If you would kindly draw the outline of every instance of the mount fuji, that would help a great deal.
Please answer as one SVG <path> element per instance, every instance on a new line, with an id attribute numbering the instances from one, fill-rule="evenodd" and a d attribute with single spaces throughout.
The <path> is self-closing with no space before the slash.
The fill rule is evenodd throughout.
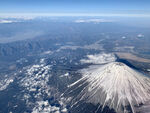
<path id="1" fill-rule="evenodd" d="M 118 113 L 143 113 L 148 113 L 150 110 L 150 77 L 145 74 L 136 70 L 121 62 L 116 62 L 114 58 L 112 61 L 103 65 L 99 64 L 94 64 L 85 69 L 83 69 L 79 72 L 82 74 L 82 78 L 68 86 L 71 90 L 70 89 L 70 93 L 75 91 L 76 90 L 82 89 L 73 100 L 73 102 L 72 106 L 76 106 L 75 105 L 79 106 L 81 102 L 91 103 L 98 106 L 95 111 L 95 113 L 99 112 L 99 111 L 103 112 L 103 111 L 106 106 Z"/>

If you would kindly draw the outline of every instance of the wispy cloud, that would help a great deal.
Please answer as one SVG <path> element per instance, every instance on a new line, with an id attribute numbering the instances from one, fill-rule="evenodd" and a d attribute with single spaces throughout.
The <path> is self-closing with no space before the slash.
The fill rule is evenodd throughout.
<path id="1" fill-rule="evenodd" d="M 42 35 L 44 33 L 41 31 L 29 31 L 27 32 L 21 32 L 13 36 L 7 37 L 5 37 L 1 38 L 0 36 L 0 43 L 8 43 L 18 41 L 29 39 L 35 38 Z"/>
<path id="2" fill-rule="evenodd" d="M 12 23 L 14 21 L 8 20 L 0 20 L 0 23 Z"/>
<path id="3" fill-rule="evenodd" d="M 76 22 L 74 23 L 98 23 L 109 22 L 113 22 L 113 20 L 109 20 L 101 19 L 79 19 L 74 21 Z"/>

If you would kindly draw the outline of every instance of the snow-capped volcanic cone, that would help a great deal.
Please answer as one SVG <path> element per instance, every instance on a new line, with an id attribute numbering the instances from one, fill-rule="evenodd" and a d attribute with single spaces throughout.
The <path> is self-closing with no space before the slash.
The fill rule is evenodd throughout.
<path id="1" fill-rule="evenodd" d="M 111 109 L 115 109 L 115 112 L 120 113 L 124 112 L 126 113 L 131 112 L 135 113 L 139 111 L 140 111 L 140 109 L 141 105 L 145 105 L 146 103 L 150 102 L 150 78 L 145 75 L 142 73 L 129 67 L 125 64 L 120 62 L 113 62 L 103 65 L 93 65 L 86 69 L 81 70 L 83 77 L 79 80 L 69 86 L 70 88 L 73 87 L 72 92 L 76 89 L 78 89 L 82 87 L 82 89 L 76 98 L 77 102 L 73 104 L 77 104 L 84 100 L 87 103 L 91 103 L 95 105 L 99 105 L 99 106 L 95 112 L 97 112 L 101 107 L 102 109 L 106 106 L 107 106 Z"/>

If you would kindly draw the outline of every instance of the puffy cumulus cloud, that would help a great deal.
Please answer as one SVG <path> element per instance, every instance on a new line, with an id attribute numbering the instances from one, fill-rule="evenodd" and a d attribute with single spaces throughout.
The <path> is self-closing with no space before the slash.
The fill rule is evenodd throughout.
<path id="1" fill-rule="evenodd" d="M 139 38 L 143 38 L 145 36 L 142 34 L 138 34 L 137 37 Z"/>
<path id="2" fill-rule="evenodd" d="M 123 39 L 124 39 L 128 38 L 125 36 L 120 37 Z"/>
<path id="3" fill-rule="evenodd" d="M 79 19 L 74 21 L 76 22 L 74 23 L 99 23 L 110 22 L 114 22 L 111 20 L 99 19 Z"/>
<path id="4" fill-rule="evenodd" d="M 87 63 L 98 64 L 102 64 L 112 62 L 114 62 L 116 59 L 115 55 L 111 53 L 107 54 L 105 53 L 101 53 L 103 54 L 88 55 L 87 54 L 87 59 L 82 59 L 80 60 L 82 64 L 83 63 Z"/>

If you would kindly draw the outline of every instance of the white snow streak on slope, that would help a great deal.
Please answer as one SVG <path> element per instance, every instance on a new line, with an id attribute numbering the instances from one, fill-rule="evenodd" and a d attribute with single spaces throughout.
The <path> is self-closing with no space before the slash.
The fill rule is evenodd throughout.
<path id="1" fill-rule="evenodd" d="M 136 112 L 136 110 L 135 105 L 140 106 L 138 105 L 142 103 L 144 104 L 148 101 L 150 101 L 150 78 L 149 78 L 145 76 L 141 73 L 137 71 L 132 69 L 126 65 L 122 63 L 117 62 L 113 62 L 102 66 L 97 65 L 95 66 L 91 66 L 88 68 L 81 71 L 83 75 L 81 79 L 74 83 L 70 85 L 70 87 L 82 81 L 83 81 L 82 85 L 84 85 L 86 81 L 88 84 L 81 92 L 78 97 L 82 100 L 87 99 L 87 102 L 96 104 L 100 103 L 99 104 L 103 105 L 103 107 L 108 106 L 111 108 L 115 109 L 115 111 L 119 113 L 124 112 L 128 113 L 129 112 L 126 107 L 126 106 L 130 106 L 132 110 L 132 112 Z M 81 86 L 81 85 L 82 84 L 78 85 Z M 123 106 L 124 110 L 122 108 Z"/>

